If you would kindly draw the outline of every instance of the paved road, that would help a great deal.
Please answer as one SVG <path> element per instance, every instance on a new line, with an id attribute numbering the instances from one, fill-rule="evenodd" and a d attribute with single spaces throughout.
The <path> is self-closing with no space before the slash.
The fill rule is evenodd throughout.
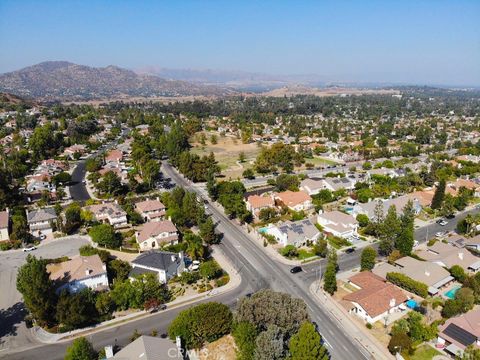
<path id="1" fill-rule="evenodd" d="M 72 173 L 72 181 L 74 184 L 69 187 L 71 196 L 73 200 L 80 201 L 85 201 L 91 198 L 83 182 L 84 181 L 86 172 L 85 165 L 85 160 L 79 160 L 75 168 Z"/>
<path id="2" fill-rule="evenodd" d="M 4 352 L 14 349 L 32 345 L 36 343 L 25 326 L 22 318 L 26 315 L 21 299 L 21 295 L 16 289 L 16 274 L 19 267 L 23 265 L 28 254 L 21 251 L 0 252 L 0 287 L 1 291 L 0 296 L 0 356 Z M 72 256 L 78 254 L 78 248 L 88 243 L 88 241 L 79 237 L 70 237 L 63 240 L 56 240 L 39 248 L 30 253 L 38 257 L 49 258 L 54 258 L 62 256 Z"/>
<path id="3" fill-rule="evenodd" d="M 233 260 L 245 267 L 254 269 L 256 281 L 255 285 L 262 287 L 264 285 L 278 291 L 283 291 L 303 299 L 306 303 L 310 312 L 312 319 L 318 323 L 322 334 L 330 345 L 329 349 L 333 359 L 341 359 L 350 360 L 355 353 L 355 359 L 365 359 L 369 358 L 363 349 L 344 333 L 339 323 L 331 317 L 329 313 L 312 299 L 309 291 L 310 281 L 306 281 L 300 276 L 290 274 L 288 267 L 278 263 L 270 258 L 254 243 L 248 237 L 242 230 L 214 206 L 208 203 L 208 209 L 213 218 L 218 222 L 217 227 L 224 235 L 221 247 L 226 249 L 234 255 Z M 168 163 L 163 162 L 163 171 L 177 184 L 200 194 L 199 189 L 193 186 L 177 173 Z"/>

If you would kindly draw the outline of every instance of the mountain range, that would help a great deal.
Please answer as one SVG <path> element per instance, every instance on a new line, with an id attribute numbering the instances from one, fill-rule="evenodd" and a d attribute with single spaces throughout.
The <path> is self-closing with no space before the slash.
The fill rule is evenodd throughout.
<path id="1" fill-rule="evenodd" d="M 140 74 L 133 71 L 115 66 L 95 67 L 80 65 L 64 61 L 47 61 L 12 72 L 0 74 L 0 91 L 24 97 L 45 100 L 80 100 L 107 99 L 127 97 L 167 97 L 190 96 L 221 96 L 236 93 L 228 88 L 176 80 L 167 80 L 155 75 L 147 74 Z"/>

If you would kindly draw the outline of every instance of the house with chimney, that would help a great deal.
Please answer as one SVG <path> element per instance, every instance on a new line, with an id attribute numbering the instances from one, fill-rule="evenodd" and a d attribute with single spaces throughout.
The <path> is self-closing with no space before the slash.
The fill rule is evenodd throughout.
<path id="1" fill-rule="evenodd" d="M 134 278 L 141 275 L 151 273 L 158 277 L 159 282 L 165 283 L 172 278 L 180 275 L 185 269 L 185 264 L 184 257 L 182 252 L 177 253 L 161 251 L 149 251 L 139 255 L 138 257 L 131 262 L 132 269 L 129 275 L 130 278 Z"/>
<path id="2" fill-rule="evenodd" d="M 408 299 L 406 295 L 401 289 L 394 285 L 386 282 L 386 280 L 368 271 L 364 271 L 354 275 L 348 279 L 348 283 L 358 290 L 344 296 L 343 300 L 350 302 L 351 306 L 348 312 L 359 317 L 368 323 L 372 324 L 377 321 L 381 321 L 386 318 L 389 314 L 402 311 L 404 304 Z"/>
<path id="3" fill-rule="evenodd" d="M 43 208 L 35 210 L 29 211 L 27 209 L 26 217 L 27 215 L 27 223 L 29 227 L 30 232 L 33 236 L 41 239 L 53 233 L 53 227 L 57 220 L 57 216 L 55 211 L 52 207 L 50 208 Z"/>
<path id="4" fill-rule="evenodd" d="M 150 200 L 150 199 L 136 203 L 135 206 L 135 210 L 141 215 L 145 222 L 152 221 L 159 221 L 164 219 L 166 212 L 166 208 L 164 204 L 160 202 L 158 196 L 156 199 Z"/>
<path id="5" fill-rule="evenodd" d="M 91 205 L 85 208 L 92 213 L 96 221 L 109 224 L 115 228 L 120 228 L 128 226 L 127 214 L 115 201 L 110 203 L 104 203 Z"/>
<path id="6" fill-rule="evenodd" d="M 420 282 L 427 285 L 429 294 L 434 295 L 439 294 L 440 290 L 455 280 L 446 269 L 436 263 L 418 260 L 410 256 L 406 256 L 395 261 L 394 266 L 386 262 L 378 265 L 371 271 L 385 280 L 387 278 L 387 274 L 392 272 L 401 273 L 416 281 Z"/>
<path id="7" fill-rule="evenodd" d="M 288 221 L 275 225 L 271 224 L 264 229 L 264 233 L 272 236 L 283 246 L 292 245 L 296 247 L 306 246 L 308 242 L 315 243 L 319 238 L 321 234 L 312 221 L 308 219 L 303 220 L 293 221 Z"/>
<path id="8" fill-rule="evenodd" d="M 96 291 L 108 290 L 109 286 L 106 266 L 101 260 L 98 254 L 94 255 L 88 256 L 76 256 L 69 260 L 59 263 L 54 263 L 48 264 L 46 269 L 49 274 L 50 279 L 58 284 L 57 293 L 59 293 L 66 288 L 71 293 L 75 293 L 86 288 Z"/>
<path id="9" fill-rule="evenodd" d="M 439 241 L 423 250 L 417 251 L 416 254 L 421 258 L 427 261 L 432 262 L 441 266 L 449 269 L 454 266 L 459 266 L 464 269 L 465 272 L 469 272 L 476 273 L 480 268 L 480 258 L 477 257 L 471 254 L 471 252 L 464 248 L 458 248 L 446 243 Z"/>
<path id="10" fill-rule="evenodd" d="M 306 192 L 302 191 L 298 191 L 294 192 L 294 191 L 287 190 L 287 191 L 276 193 L 274 195 L 274 199 L 277 205 L 281 206 L 285 206 L 294 211 L 307 211 L 313 208 L 312 199 Z"/>
<path id="11" fill-rule="evenodd" d="M 146 251 L 160 248 L 167 245 L 173 245 L 178 243 L 178 234 L 177 229 L 173 223 L 169 220 L 161 220 L 163 221 L 148 222 L 140 226 L 135 235 L 141 251 Z"/>
<path id="12" fill-rule="evenodd" d="M 246 206 L 247 210 L 251 212 L 255 218 L 258 218 L 259 214 L 262 209 L 269 208 L 274 208 L 275 206 L 275 202 L 272 196 L 249 195 L 246 201 Z"/>
<path id="13" fill-rule="evenodd" d="M 359 225 L 357 220 L 353 216 L 336 210 L 336 211 L 327 212 L 321 213 L 317 216 L 317 220 L 318 224 L 322 226 L 325 233 L 335 236 L 347 239 L 358 235 L 357 230 Z"/>

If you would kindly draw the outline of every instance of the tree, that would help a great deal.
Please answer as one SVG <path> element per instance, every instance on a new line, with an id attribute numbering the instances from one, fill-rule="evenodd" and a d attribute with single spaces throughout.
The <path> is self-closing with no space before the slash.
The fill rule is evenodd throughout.
<path id="1" fill-rule="evenodd" d="M 410 354 L 413 353 L 412 345 L 412 341 L 408 335 L 403 333 L 399 333 L 392 336 L 390 339 L 388 346 L 389 351 L 393 354 L 399 353 L 404 351 Z"/>
<path id="2" fill-rule="evenodd" d="M 25 264 L 18 270 L 16 285 L 17 289 L 22 295 L 26 307 L 33 317 L 36 320 L 42 325 L 50 325 L 54 323 L 55 315 L 55 308 L 57 300 L 55 293 L 55 287 L 53 281 L 49 279 L 49 274 L 46 269 L 46 262 L 28 254 Z"/>
<path id="3" fill-rule="evenodd" d="M 88 340 L 83 337 L 81 337 L 74 340 L 72 344 L 68 347 L 65 355 L 64 360 L 91 360 L 97 358 L 97 353 L 94 349 L 92 345 Z"/>
<path id="4" fill-rule="evenodd" d="M 187 244 L 186 253 L 186 254 L 194 260 L 200 260 L 204 258 L 206 254 L 206 251 L 201 238 L 197 235 L 190 233 L 186 233 L 184 239 Z"/>
<path id="5" fill-rule="evenodd" d="M 285 358 L 285 346 L 284 342 L 285 336 L 283 329 L 275 325 L 269 325 L 266 331 L 261 332 L 256 339 L 255 356 L 254 355 L 255 360 L 280 360 Z"/>
<path id="6" fill-rule="evenodd" d="M 327 240 L 321 239 L 319 239 L 316 244 L 315 243 L 312 249 L 315 254 L 316 255 L 324 258 L 327 256 L 328 250 L 328 244 Z"/>
<path id="7" fill-rule="evenodd" d="M 277 292 L 268 289 L 258 291 L 249 298 L 245 297 L 241 299 L 237 307 L 236 318 L 236 322 L 251 322 L 260 331 L 265 331 L 269 325 L 275 325 L 285 330 L 287 335 L 290 336 L 297 332 L 301 323 L 305 321 L 309 321 L 309 317 L 306 305 L 304 301 L 298 298 L 294 298 L 289 294 Z"/>
<path id="8" fill-rule="evenodd" d="M 281 255 L 286 257 L 288 258 L 292 258 L 298 256 L 298 249 L 293 245 L 289 245 L 291 244 L 287 245 L 280 251 Z"/>
<path id="9" fill-rule="evenodd" d="M 284 174 L 280 174 L 276 179 L 275 183 L 277 191 L 281 191 L 280 192 L 288 190 L 293 191 L 298 191 L 299 185 L 300 183 L 298 178 L 296 175 Z"/>
<path id="10" fill-rule="evenodd" d="M 199 234 L 201 238 L 202 238 L 204 242 L 210 245 L 215 244 L 217 243 L 219 238 L 216 233 L 215 230 L 215 225 L 211 217 L 208 217 L 205 221 L 201 222 L 199 226 L 200 231 Z"/>
<path id="11" fill-rule="evenodd" d="M 273 219 L 277 216 L 277 212 L 275 208 L 266 207 L 261 209 L 258 215 L 259 219 L 264 222 L 267 222 Z"/>
<path id="12" fill-rule="evenodd" d="M 94 293 L 88 288 L 74 294 L 69 294 L 66 290 L 61 293 L 56 308 L 56 318 L 60 325 L 64 325 L 66 329 L 71 330 L 77 328 L 84 327 L 93 323 L 97 320 L 97 315 L 95 305 Z"/>
<path id="13" fill-rule="evenodd" d="M 220 303 L 210 302 L 195 306 L 180 312 L 170 325 L 168 331 L 169 337 L 173 340 L 178 336 L 180 336 L 187 349 L 200 348 L 206 342 L 212 342 L 226 334 L 230 333 L 232 324 L 232 313 L 226 305 Z"/>
<path id="14" fill-rule="evenodd" d="M 250 168 L 243 170 L 242 176 L 247 179 L 251 179 L 250 180 L 255 178 L 255 174 L 253 170 Z"/>
<path id="15" fill-rule="evenodd" d="M 109 248 L 118 248 L 121 244 L 121 237 L 117 236 L 112 226 L 108 224 L 100 224 L 91 228 L 88 233 L 92 240 L 93 241 L 102 246 L 105 246 Z"/>
<path id="16" fill-rule="evenodd" d="M 337 288 L 336 273 L 336 264 L 333 262 L 329 261 L 327 265 L 326 270 L 324 276 L 324 283 L 323 287 L 325 291 L 326 291 L 331 295 L 332 295 L 336 292 Z"/>
<path id="17" fill-rule="evenodd" d="M 456 199 L 450 194 L 445 194 L 442 206 L 440 209 L 440 215 L 444 217 L 447 217 L 451 215 L 455 212 L 455 203 Z"/>
<path id="18" fill-rule="evenodd" d="M 369 223 L 369 219 L 367 215 L 363 214 L 358 214 L 356 218 L 356 219 L 358 222 L 360 227 L 366 227 Z"/>
<path id="19" fill-rule="evenodd" d="M 199 268 L 199 272 L 201 276 L 209 280 L 218 278 L 219 277 L 223 274 L 223 270 L 222 269 L 215 260 L 210 260 L 200 264 Z"/>
<path id="20" fill-rule="evenodd" d="M 289 347 L 290 356 L 289 359 L 294 360 L 326 360 L 329 358 L 327 350 L 322 344 L 322 339 L 312 323 L 308 322 L 304 322 L 300 327 L 297 333 L 290 338 Z"/>
<path id="21" fill-rule="evenodd" d="M 435 210 L 436 209 L 440 209 L 444 200 L 445 194 L 446 185 L 446 181 L 442 178 L 439 182 L 439 184 L 436 188 L 434 195 L 432 199 L 431 208 Z"/>
<path id="22" fill-rule="evenodd" d="M 102 178 L 103 179 L 99 182 L 98 182 L 96 186 L 101 192 L 115 196 L 119 194 L 123 191 L 123 186 L 120 179 L 117 174 L 112 171 L 108 171 Z"/>
<path id="23" fill-rule="evenodd" d="M 132 268 L 130 264 L 126 261 L 124 261 L 120 259 L 116 259 L 109 261 L 107 265 L 107 269 L 110 276 L 112 282 L 121 281 L 127 280 L 130 272 Z"/>
<path id="24" fill-rule="evenodd" d="M 82 221 L 81 216 L 81 208 L 79 204 L 75 202 L 69 205 L 65 210 L 64 217 L 65 215 L 65 222 L 63 226 L 63 229 L 65 233 L 70 234 L 77 230 L 81 225 Z"/>
<path id="25" fill-rule="evenodd" d="M 399 250 L 403 256 L 411 255 L 410 254 L 413 248 L 414 242 L 414 216 L 413 203 L 410 201 L 408 201 L 403 210 L 400 220 L 400 230 L 398 235 L 395 241 L 395 248 Z"/>
<path id="26" fill-rule="evenodd" d="M 455 265 L 451 267 L 449 271 L 454 278 L 461 283 L 462 283 L 466 280 L 467 276 L 464 269 L 460 266 L 459 265 Z"/>
<path id="27" fill-rule="evenodd" d="M 373 247 L 369 246 L 365 248 L 364 248 L 361 255 L 361 271 L 369 271 L 373 269 L 375 265 L 375 262 L 377 254 L 376 250 Z"/>
<path id="28" fill-rule="evenodd" d="M 388 210 L 387 214 L 382 222 L 378 224 L 378 235 L 381 240 L 379 247 L 380 253 L 383 255 L 389 255 L 393 251 L 394 247 L 395 240 L 400 230 L 400 222 L 397 216 L 397 212 L 395 206 L 391 205 Z"/>
<path id="29" fill-rule="evenodd" d="M 248 322 L 240 322 L 235 325 L 232 334 L 235 340 L 235 344 L 237 347 L 237 360 L 253 360 L 255 349 L 255 341 L 258 333 L 256 327 L 252 323 Z"/>

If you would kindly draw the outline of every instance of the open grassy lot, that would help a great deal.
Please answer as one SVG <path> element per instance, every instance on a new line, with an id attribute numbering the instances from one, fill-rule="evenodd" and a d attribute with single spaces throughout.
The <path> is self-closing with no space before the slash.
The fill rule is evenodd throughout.
<path id="1" fill-rule="evenodd" d="M 228 136 L 221 137 L 218 132 L 203 132 L 206 137 L 206 144 L 202 145 L 198 140 L 201 133 L 197 133 L 193 139 L 191 139 L 191 144 L 193 145 L 192 152 L 201 156 L 207 155 L 212 151 L 221 168 L 222 173 L 225 177 L 235 179 L 242 176 L 243 171 L 248 168 L 252 167 L 257 155 L 260 150 L 259 146 L 255 143 L 243 144 L 241 140 L 234 137 Z M 240 153 L 245 153 L 245 162 L 239 164 L 238 162 Z M 211 144 L 211 134 L 217 135 L 217 144 Z"/>

